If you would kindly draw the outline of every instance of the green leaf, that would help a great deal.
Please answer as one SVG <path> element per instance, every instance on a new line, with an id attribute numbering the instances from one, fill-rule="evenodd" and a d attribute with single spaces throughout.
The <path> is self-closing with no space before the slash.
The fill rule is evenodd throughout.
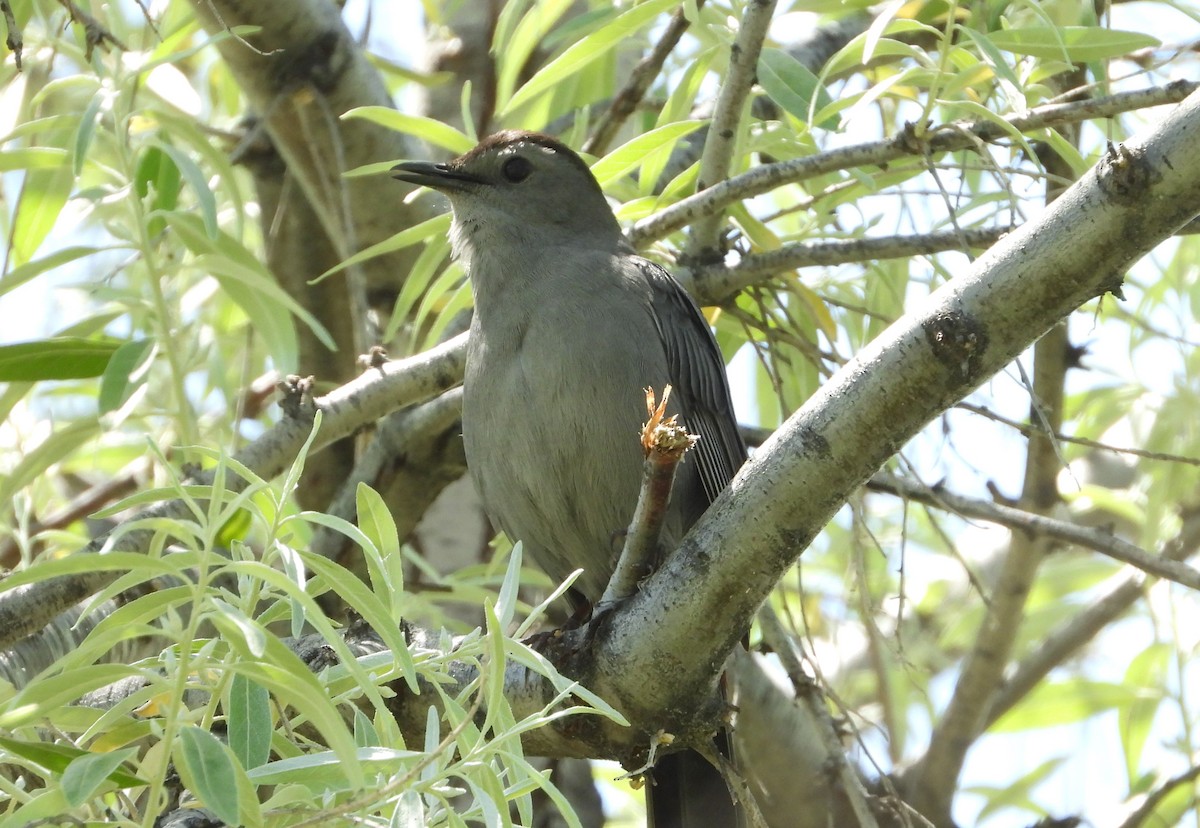
<path id="1" fill-rule="evenodd" d="M 7 172 L 17 170 L 50 169 L 58 168 L 65 163 L 69 156 L 65 149 L 48 147 L 30 147 L 7 150 L 0 152 L 0 172 Z"/>
<path id="2" fill-rule="evenodd" d="M 152 353 L 154 340 L 149 338 L 122 343 L 112 355 L 102 375 L 98 403 L 100 413 L 104 414 L 117 409 L 127 401 L 132 393 L 144 380 L 144 376 L 134 381 L 133 377 L 144 365 L 148 354 Z"/>
<path id="3" fill-rule="evenodd" d="M 266 650 L 266 640 L 270 634 L 258 621 L 249 617 L 238 608 L 216 597 L 211 599 L 216 610 L 210 617 L 212 622 L 231 645 L 252 658 L 261 659 Z"/>
<path id="4" fill-rule="evenodd" d="M 111 781 L 121 787 L 130 787 L 129 778 L 136 781 L 132 784 L 141 785 L 148 784 L 120 768 L 122 764 L 137 753 L 135 747 L 108 753 L 86 753 L 71 761 L 62 776 L 61 782 L 67 801 L 74 807 L 79 807 L 85 803 L 105 781 Z"/>
<path id="5" fill-rule="evenodd" d="M 18 265 L 29 262 L 55 224 L 71 192 L 75 179 L 69 164 L 64 163 L 56 168 L 35 169 L 28 172 L 23 183 L 11 229 L 12 247 L 12 261 Z"/>
<path id="6" fill-rule="evenodd" d="M 167 216 L 170 225 L 189 249 L 196 254 L 195 266 L 210 273 L 221 283 L 259 329 L 281 370 L 287 370 L 295 361 L 295 331 L 283 311 L 290 313 L 305 323 L 319 340 L 330 350 L 336 350 L 336 345 L 323 325 L 280 286 L 258 258 L 248 251 L 242 243 L 226 232 L 219 231 L 214 240 L 204 234 L 196 217 L 176 210 Z"/>
<path id="7" fill-rule="evenodd" d="M 529 65 L 530 58 L 536 49 L 543 49 L 551 55 L 555 49 L 546 43 L 549 34 L 559 23 L 561 17 L 571 7 L 571 0 L 542 0 L 534 4 L 526 2 L 511 2 L 504 4 L 504 8 L 497 21 L 493 36 L 492 51 L 496 58 L 495 99 L 500 106 L 509 99 L 523 69 Z M 517 17 L 527 6 L 532 6 L 517 21 Z M 590 17 L 590 13 L 584 13 L 582 17 Z M 607 13 L 612 14 L 613 9 L 606 9 Z M 567 28 L 569 21 L 560 28 Z"/>
<path id="8" fill-rule="evenodd" d="M 192 190 L 196 198 L 207 235 L 214 240 L 218 237 L 217 208 L 215 196 L 209 185 L 206 177 L 197 164 L 185 153 L 167 144 L 162 144 L 161 148 L 171 159 Z"/>
<path id="9" fill-rule="evenodd" d="M 209 732 L 194 726 L 188 726 L 181 729 L 177 753 L 178 767 L 188 789 L 223 821 L 232 825 L 240 824 L 238 804 L 237 779 L 228 749 Z"/>
<path id="10" fill-rule="evenodd" d="M 992 44 L 1002 50 L 1022 55 L 1050 59 L 1062 59 L 1073 64 L 1117 57 L 1142 49 L 1159 47 L 1161 43 L 1158 39 L 1143 33 L 1094 27 L 1069 26 L 1063 27 L 1038 26 L 1010 29 L 992 32 L 988 36 Z"/>
<path id="11" fill-rule="evenodd" d="M 76 246 L 59 250 L 35 261 L 31 261 L 14 268 L 0 279 L 0 296 L 31 280 L 44 272 L 54 269 L 78 259 L 101 251 L 120 248 Z"/>
<path id="12" fill-rule="evenodd" d="M 96 755 L 88 751 L 68 745 L 37 741 L 31 742 L 0 736 L 0 747 L 13 754 L 54 773 L 65 773 L 70 765 L 82 757 Z M 147 784 L 144 780 L 119 768 L 120 761 L 103 776 L 122 787 L 135 787 Z M 122 762 L 127 751 L 122 751 Z"/>
<path id="13" fill-rule="evenodd" d="M 763 48 L 760 58 L 757 73 L 759 83 L 773 101 L 794 117 L 806 124 L 810 123 L 811 113 L 819 111 L 833 102 L 818 78 L 802 64 L 783 50 L 772 48 Z M 828 117 L 816 126 L 833 129 L 837 122 L 836 118 Z M 815 96 L 817 105 L 812 104 Z"/>
<path id="14" fill-rule="evenodd" d="M 502 120 L 543 92 L 552 88 L 608 52 L 646 26 L 658 15 L 677 5 L 677 0 L 648 0 L 625 12 L 604 26 L 575 43 L 539 71 L 515 93 L 497 116 L 497 120 Z"/>
<path id="15" fill-rule="evenodd" d="M 985 816 L 989 816 L 1005 808 L 1017 808 L 1037 811 L 1037 805 L 1031 791 L 1054 774 L 1065 761 L 1065 757 L 1052 757 L 1014 781 L 1008 781 L 1002 786 L 970 786 L 969 791 L 985 797 L 986 802 L 977 819 L 982 824 Z"/>
<path id="16" fill-rule="evenodd" d="M 74 176 L 78 176 L 81 172 L 94 135 L 97 122 L 101 109 L 107 102 L 106 96 L 102 94 L 96 94 L 91 99 L 80 121 L 75 138 L 73 155 L 72 172 Z"/>
<path id="17" fill-rule="evenodd" d="M 296 331 L 289 311 L 298 316 L 312 318 L 309 314 L 282 291 L 266 272 L 257 267 L 247 268 L 223 256 L 204 255 L 197 258 L 196 264 L 216 278 L 222 288 L 245 313 L 255 331 L 262 339 L 279 368 L 286 373 L 295 370 L 299 359 Z M 314 318 L 315 331 L 324 330 Z"/>
<path id="18" fill-rule="evenodd" d="M 154 198 L 149 206 L 151 211 L 166 212 L 176 208 L 182 184 L 182 179 L 180 170 L 171 157 L 159 145 L 151 145 L 140 155 L 134 181 L 135 190 L 139 198 L 146 199 L 153 186 Z M 150 236 L 157 236 L 165 227 L 165 218 L 157 215 L 151 217 L 147 228 Z"/>
<path id="19" fill-rule="evenodd" d="M 119 350 L 121 344 L 118 340 L 91 339 L 76 337 L 54 337 L 48 339 L 0 346 L 0 382 L 27 382 L 45 380 L 64 380 L 93 378 L 103 374 L 113 355 Z"/>
<path id="20" fill-rule="evenodd" d="M 356 503 L 359 527 L 363 532 L 376 546 L 381 556 L 400 554 L 400 544 L 396 526 L 390 511 L 380 495 L 368 485 L 360 482 L 356 490 Z"/>
<path id="21" fill-rule="evenodd" d="M 640 135 L 608 153 L 605 157 L 595 163 L 590 170 L 602 186 L 615 179 L 620 177 L 637 168 L 652 154 L 665 147 L 672 147 L 681 139 L 696 130 L 704 122 L 698 121 L 681 121 L 656 128 Z"/>
<path id="22" fill-rule="evenodd" d="M 231 682 L 226 710 L 227 714 L 229 746 L 243 767 L 249 770 L 263 765 L 269 759 L 271 738 L 273 730 L 270 708 L 270 697 L 267 689 L 241 674 L 235 674 Z"/>
<path id="23" fill-rule="evenodd" d="M 1150 695 L 1138 699 L 1118 711 L 1119 730 L 1123 745 L 1127 773 L 1131 784 L 1137 779 L 1143 751 L 1159 708 L 1166 697 L 1162 689 L 1166 686 L 1168 672 L 1172 656 L 1172 647 L 1163 643 L 1156 643 L 1134 657 L 1125 671 L 1124 681 L 1128 686 L 1150 690 Z"/>
<path id="24" fill-rule="evenodd" d="M 248 771 L 249 778 L 259 784 L 266 785 L 296 782 L 339 790 L 346 787 L 344 769 L 346 764 L 344 758 L 332 752 L 323 752 L 274 761 Z M 391 775 L 406 763 L 423 758 L 424 754 L 417 751 L 392 749 L 381 747 L 361 747 L 356 750 L 354 756 L 368 773 Z"/>
<path id="25" fill-rule="evenodd" d="M 1046 682 L 1040 685 L 1020 704 L 1012 709 L 990 728 L 989 732 L 1017 732 L 1078 722 L 1105 711 L 1131 704 L 1146 695 L 1140 689 L 1119 684 L 1081 679 L 1071 678 L 1058 682 Z"/>
<path id="26" fill-rule="evenodd" d="M 451 217 L 449 213 L 439 215 L 421 222 L 354 254 L 311 281 L 316 283 L 346 268 L 378 256 L 397 251 L 435 235 L 448 233 Z"/>
<path id="27" fill-rule="evenodd" d="M 460 131 L 435 119 L 401 113 L 389 107 L 377 106 L 364 106 L 351 109 L 342 115 L 342 119 L 362 119 L 395 131 L 414 136 L 434 146 L 442 147 L 456 154 L 466 153 L 476 143 L 468 136 Z"/>

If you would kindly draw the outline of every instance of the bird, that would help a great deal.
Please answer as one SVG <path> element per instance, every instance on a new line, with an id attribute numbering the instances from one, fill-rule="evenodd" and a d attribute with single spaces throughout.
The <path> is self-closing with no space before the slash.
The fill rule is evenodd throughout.
<path id="1" fill-rule="evenodd" d="M 728 484 L 747 456 L 738 430 L 723 359 L 708 322 L 692 298 L 664 267 L 639 255 L 625 237 L 611 206 L 585 160 L 558 139 L 541 133 L 507 129 L 488 136 L 464 154 L 445 162 L 407 161 L 392 168 L 396 179 L 433 189 L 448 197 L 452 211 L 450 246 L 470 277 L 474 303 L 464 377 L 462 428 L 468 469 L 490 519 L 557 583 L 582 569 L 566 596 L 577 613 L 585 613 L 603 594 L 639 496 L 644 457 L 638 437 L 645 414 L 645 389 L 672 388 L 668 409 L 699 441 L 678 468 L 661 535 L 661 548 L 671 550 Z M 697 754 L 685 752 L 664 756 L 656 765 L 648 795 L 649 823 L 657 828 L 736 825 L 735 810 L 719 773 Z"/>

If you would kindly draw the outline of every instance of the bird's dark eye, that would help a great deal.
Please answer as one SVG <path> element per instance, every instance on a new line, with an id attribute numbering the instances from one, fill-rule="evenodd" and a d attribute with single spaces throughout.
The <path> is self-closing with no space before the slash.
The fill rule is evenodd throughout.
<path id="1" fill-rule="evenodd" d="M 506 180 L 513 183 L 518 183 L 524 180 L 530 175 L 533 170 L 533 166 L 531 162 L 525 158 L 520 156 L 515 156 L 505 161 L 502 167 L 502 173 Z"/>

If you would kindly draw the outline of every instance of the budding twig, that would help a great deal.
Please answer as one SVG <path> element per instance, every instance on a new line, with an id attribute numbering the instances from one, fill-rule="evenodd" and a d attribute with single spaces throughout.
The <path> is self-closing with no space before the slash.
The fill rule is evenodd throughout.
<path id="1" fill-rule="evenodd" d="M 656 404 L 653 388 L 646 389 L 648 419 L 642 430 L 641 442 L 646 459 L 638 503 L 617 565 L 598 607 L 626 599 L 635 593 L 638 582 L 652 570 L 659 554 L 659 539 L 666 513 L 676 469 L 686 451 L 694 445 L 698 438 L 677 422 L 677 416 L 664 417 L 671 389 L 668 384 L 664 389 L 661 402 Z"/>

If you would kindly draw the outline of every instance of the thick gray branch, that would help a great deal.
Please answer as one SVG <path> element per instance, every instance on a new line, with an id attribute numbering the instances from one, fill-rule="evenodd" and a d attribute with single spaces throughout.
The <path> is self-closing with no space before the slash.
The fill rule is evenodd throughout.
<path id="1" fill-rule="evenodd" d="M 664 565 L 626 606 L 612 614 L 595 661 L 600 672 L 589 685 L 609 698 L 668 710 L 694 702 L 713 677 L 763 599 L 851 493 L 926 423 L 1001 369 L 1059 320 L 1091 298 L 1119 288 L 1126 268 L 1200 212 L 1200 96 L 1192 95 L 1149 135 L 1116 149 L 1033 221 L 1001 240 L 966 271 L 907 313 L 838 372 L 767 441 Z"/>
<path id="2" fill-rule="evenodd" d="M 344 179 L 342 173 L 366 164 L 414 156 L 414 148 L 404 136 L 362 119 L 343 121 L 340 117 L 353 107 L 393 105 L 378 74 L 342 22 L 338 5 L 327 0 L 290 0 L 286 3 L 244 2 L 237 0 L 190 0 L 198 18 L 209 32 L 222 33 L 239 26 L 259 27 L 259 31 L 244 38 L 227 37 L 218 43 L 219 51 L 309 201 L 343 258 L 421 220 L 402 202 L 403 188 L 388 177 L 372 176 Z M 373 288 L 402 283 L 413 250 L 375 258 L 362 265 L 367 284 Z"/>

